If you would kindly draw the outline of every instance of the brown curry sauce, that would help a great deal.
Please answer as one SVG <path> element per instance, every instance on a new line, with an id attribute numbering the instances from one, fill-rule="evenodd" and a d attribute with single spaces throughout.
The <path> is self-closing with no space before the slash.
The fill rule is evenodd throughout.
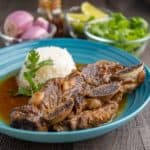
<path id="1" fill-rule="evenodd" d="M 0 83 L 0 120 L 1 118 L 4 122 L 9 123 L 10 121 L 10 119 L 9 115 L 12 109 L 18 106 L 24 105 L 28 103 L 28 101 L 29 97 L 23 96 L 14 96 L 12 92 L 13 89 L 14 92 L 17 91 L 18 87 L 17 85 L 16 78 L 17 77 L 13 76 L 11 77 L 10 77 Z"/>

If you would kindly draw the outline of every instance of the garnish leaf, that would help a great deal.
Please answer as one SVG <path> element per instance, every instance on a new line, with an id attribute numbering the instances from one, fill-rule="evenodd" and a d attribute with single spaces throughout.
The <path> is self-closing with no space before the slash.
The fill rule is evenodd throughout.
<path id="1" fill-rule="evenodd" d="M 21 87 L 19 87 L 18 92 L 17 91 L 16 95 L 21 95 L 32 96 L 32 90 L 27 88 Z"/>
<path id="2" fill-rule="evenodd" d="M 29 86 L 29 88 L 20 87 L 17 94 L 29 96 L 32 96 L 32 94 L 40 90 L 43 85 L 44 84 L 36 83 L 34 81 L 34 77 L 35 79 L 36 73 L 37 71 L 44 66 L 49 65 L 53 65 L 53 61 L 50 59 L 39 62 L 40 56 L 38 52 L 33 49 L 33 50 L 30 51 L 28 55 L 27 59 L 25 63 L 25 68 L 26 66 L 27 71 L 24 72 L 24 76 L 23 76 L 26 81 L 28 82 Z"/>

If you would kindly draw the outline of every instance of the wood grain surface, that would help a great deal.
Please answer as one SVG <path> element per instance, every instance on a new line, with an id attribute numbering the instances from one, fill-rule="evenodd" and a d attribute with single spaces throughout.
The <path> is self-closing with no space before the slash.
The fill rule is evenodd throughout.
<path id="1" fill-rule="evenodd" d="M 36 143 L 18 140 L 4 135 L 0 134 L 0 150 L 150 150 L 150 103 L 138 116 L 125 125 L 109 133 L 97 138 L 90 140 L 82 142 L 65 144 L 46 144 Z M 124 12 L 128 16 L 139 15 L 145 18 L 150 21 L 150 5 L 146 4 L 146 1 L 128 0 L 93 0 L 89 0 L 99 6 L 105 7 L 110 9 Z M 0 0 L 0 23 L 1 25 L 7 14 L 13 10 L 19 9 L 23 9 L 28 10 L 32 12 L 36 12 L 37 0 Z M 71 6 L 80 4 L 83 0 L 63 0 L 63 6 L 65 10 Z M 150 46 L 148 46 L 145 51 L 141 58 L 146 64 L 150 65 Z M 2 47 L 2 42 L 1 45 Z"/>

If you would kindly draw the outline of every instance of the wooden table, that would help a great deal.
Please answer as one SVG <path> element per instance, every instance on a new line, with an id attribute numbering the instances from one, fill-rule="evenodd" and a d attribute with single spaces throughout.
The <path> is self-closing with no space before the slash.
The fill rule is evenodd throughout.
<path id="1" fill-rule="evenodd" d="M 97 138 L 90 140 L 82 142 L 65 144 L 43 144 L 24 141 L 18 140 L 1 134 L 0 137 L 0 150 L 56 150 L 150 150 L 150 105 L 148 105 L 137 117 L 132 120 L 127 124 L 109 133 Z M 101 1 L 97 0 L 90 0 L 94 3 L 100 6 L 103 6 L 114 10 L 118 10 L 123 12 L 127 15 L 129 16 L 136 15 L 140 15 L 144 17 L 150 21 L 150 6 L 144 4 L 144 1 L 128 0 L 104 0 L 106 1 L 102 0 Z M 36 12 L 37 1 L 35 0 L 0 0 L 0 22 L 1 24 L 3 20 L 6 15 L 13 10 L 18 9 L 23 9 Z M 148 46 L 145 51 L 141 58 L 144 62 L 150 65 L 150 46 Z M 67 8 L 68 8 L 73 5 L 77 5 L 83 0 L 63 0 L 65 10 Z"/>

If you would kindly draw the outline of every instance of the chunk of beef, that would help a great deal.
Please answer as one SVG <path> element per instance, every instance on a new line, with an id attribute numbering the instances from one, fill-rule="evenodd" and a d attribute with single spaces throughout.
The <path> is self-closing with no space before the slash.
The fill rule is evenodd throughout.
<path id="1" fill-rule="evenodd" d="M 45 111 L 43 116 L 46 121 L 47 119 L 47 123 L 50 125 L 51 125 L 55 124 L 65 119 L 71 112 L 74 105 L 74 103 L 73 99 L 70 99 L 60 104 L 56 107 L 52 109 L 52 110 L 47 113 L 45 113 Z"/>
<path id="2" fill-rule="evenodd" d="M 32 130 L 47 131 L 48 129 L 48 127 L 46 123 L 42 118 L 42 114 L 41 113 L 37 107 L 33 105 L 24 105 L 26 106 L 17 107 L 14 109 L 13 110 L 10 115 L 11 121 L 11 126 L 15 128 L 23 129 Z"/>
<path id="3" fill-rule="evenodd" d="M 130 92 L 132 91 L 144 81 L 145 75 L 144 67 L 144 63 L 140 63 L 142 64 L 134 65 L 136 66 L 127 67 L 120 71 L 112 75 L 112 80 L 114 80 L 121 81 L 122 83 L 121 87 L 121 91 L 124 93 Z"/>
<path id="4" fill-rule="evenodd" d="M 109 104 L 105 105 L 105 106 L 98 109 L 92 110 L 88 110 L 84 111 L 79 114 L 74 116 L 68 120 L 64 120 L 66 121 L 60 123 L 53 126 L 53 130 L 59 131 L 70 130 L 84 129 L 94 127 L 99 126 L 99 125 L 109 121 L 110 120 L 114 117 L 115 117 L 116 113 L 118 110 L 118 103 L 114 102 L 110 102 Z"/>
<path id="5" fill-rule="evenodd" d="M 110 98 L 109 99 L 120 90 L 120 83 L 118 82 L 112 82 L 108 84 L 104 84 L 97 87 L 95 87 L 91 89 L 88 90 L 90 91 L 87 90 L 86 96 L 91 97 L 101 97 L 101 98 L 105 97 L 106 99 Z"/>
<path id="6" fill-rule="evenodd" d="M 98 86 L 98 85 L 110 82 L 110 78 L 112 75 L 113 74 L 118 72 L 122 70 L 123 68 L 124 70 L 124 66 L 120 65 L 120 64 L 108 61 L 99 61 L 93 64 L 90 64 L 83 68 L 81 72 L 84 78 L 87 83 L 93 85 Z"/>

